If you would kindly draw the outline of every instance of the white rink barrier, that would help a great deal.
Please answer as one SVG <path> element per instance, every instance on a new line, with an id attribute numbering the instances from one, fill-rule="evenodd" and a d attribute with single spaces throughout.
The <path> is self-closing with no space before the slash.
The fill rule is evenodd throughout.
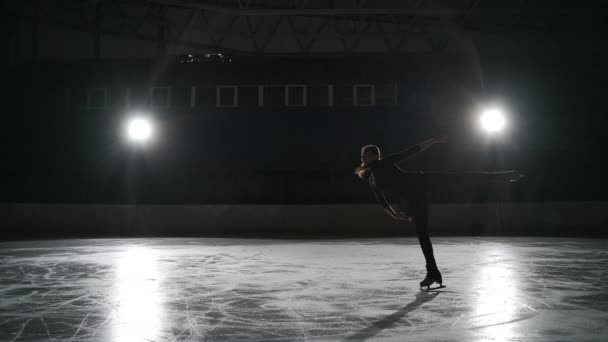
<path id="1" fill-rule="evenodd" d="M 49 235 L 65 233 L 80 235 L 144 235 L 148 234 L 175 235 L 191 234 L 196 235 L 231 233 L 249 233 L 354 234 L 381 234 L 385 233 L 411 235 L 415 233 L 413 224 L 403 221 L 396 221 L 387 216 L 379 206 L 374 204 L 290 205 L 93 205 L 71 204 L 0 204 L 0 225 L 5 236 L 34 234 Z M 433 235 L 539 235 L 606 236 L 608 229 L 608 202 L 531 202 L 517 203 L 433 204 L 430 209 L 429 227 Z"/>

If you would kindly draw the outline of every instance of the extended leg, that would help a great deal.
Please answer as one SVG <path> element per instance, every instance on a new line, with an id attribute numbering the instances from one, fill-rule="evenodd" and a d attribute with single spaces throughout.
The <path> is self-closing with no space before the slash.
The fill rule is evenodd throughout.
<path id="1" fill-rule="evenodd" d="M 423 174 L 427 185 L 432 186 L 439 186 L 453 184 L 466 184 L 471 185 L 495 182 L 506 182 L 518 180 L 521 176 L 518 171 L 505 171 L 501 172 L 429 172 Z"/>
<path id="2" fill-rule="evenodd" d="M 446 194 L 461 196 L 469 197 L 474 189 L 486 189 L 491 183 L 506 183 L 519 180 L 522 176 L 516 171 L 506 171 L 504 172 L 435 172 L 423 173 L 421 176 L 422 182 L 426 188 L 432 193 L 433 198 L 440 198 Z M 458 188 L 458 192 L 453 191 Z"/>

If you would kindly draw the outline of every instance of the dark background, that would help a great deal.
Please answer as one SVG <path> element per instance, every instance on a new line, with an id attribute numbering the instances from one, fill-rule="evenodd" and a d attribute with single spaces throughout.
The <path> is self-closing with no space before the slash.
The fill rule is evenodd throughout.
<path id="1" fill-rule="evenodd" d="M 157 203 L 161 204 L 254 203 L 364 203 L 374 201 L 367 186 L 351 173 L 359 162 L 359 147 L 373 142 L 389 153 L 440 134 L 448 134 L 451 140 L 402 167 L 408 169 L 460 171 L 517 169 L 526 175 L 525 183 L 509 186 L 508 201 L 600 201 L 608 199 L 605 156 L 607 53 L 603 39 L 606 15 L 599 2 L 582 3 L 569 14 L 570 3 L 524 2 L 519 21 L 508 15 L 509 24 L 493 23 L 491 18 L 481 15 L 463 21 L 464 32 L 486 31 L 493 35 L 476 45 L 475 62 L 448 49 L 431 53 L 253 54 L 219 46 L 208 50 L 225 54 L 221 60 L 207 59 L 199 63 L 182 63 L 184 54 L 167 52 L 147 58 L 72 58 L 67 50 L 64 58 L 42 58 L 29 41 L 57 23 L 50 14 L 75 12 L 68 4 L 54 8 L 55 1 L 45 7 L 50 18 L 40 15 L 40 24 L 34 24 L 30 10 L 37 2 L 5 7 L 6 60 L 3 65 L 2 188 L 0 200 L 7 203 Z M 160 134 L 151 146 L 135 149 L 122 138 L 122 125 L 129 112 L 121 97 L 126 87 L 145 93 L 151 86 L 172 86 L 175 104 L 169 108 L 156 108 L 142 98 L 134 106 L 153 115 Z M 398 104 L 380 103 L 370 107 L 354 107 L 348 94 L 353 84 L 398 85 Z M 509 130 L 493 142 L 478 131 L 474 119 L 484 103 L 501 103 L 509 118 Z M 246 106 L 246 92 L 239 91 L 239 108 L 215 108 L 215 85 L 265 86 L 265 107 L 257 107 L 255 94 Z M 437 196 L 437 201 L 490 201 L 503 196 L 492 189 L 480 188 L 465 194 L 456 189 Z M 282 84 L 307 84 L 310 101 L 306 107 L 284 107 Z M 108 88 L 108 106 L 102 109 L 84 108 L 87 88 L 102 87 Z M 328 84 L 334 84 L 335 105 L 330 107 L 314 100 L 315 92 Z M 185 97 L 179 105 L 178 88 L 188 90 L 192 86 L 210 92 L 197 94 L 197 107 L 189 108 Z M 492 9 L 491 4 L 481 1 L 479 10 Z M 70 89 L 71 106 L 66 106 L 66 88 Z M 534 33 L 535 41 L 524 41 L 528 31 Z M 270 90 L 273 86 L 280 90 L 275 94 Z"/>

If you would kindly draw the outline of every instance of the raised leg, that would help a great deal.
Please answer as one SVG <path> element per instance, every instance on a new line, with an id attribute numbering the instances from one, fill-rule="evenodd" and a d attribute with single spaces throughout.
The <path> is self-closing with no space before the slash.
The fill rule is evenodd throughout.
<path id="1" fill-rule="evenodd" d="M 424 173 L 425 182 L 427 186 L 438 187 L 436 186 L 455 184 L 466 184 L 471 185 L 495 182 L 507 182 L 517 180 L 521 177 L 518 171 L 505 171 L 503 172 L 432 172 Z"/>

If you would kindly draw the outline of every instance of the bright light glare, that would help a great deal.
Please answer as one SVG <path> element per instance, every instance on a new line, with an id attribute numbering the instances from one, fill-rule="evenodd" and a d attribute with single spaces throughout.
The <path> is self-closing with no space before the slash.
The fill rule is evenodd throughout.
<path id="1" fill-rule="evenodd" d="M 481 116 L 480 121 L 482 126 L 487 132 L 494 133 L 500 131 L 504 128 L 505 124 L 505 119 L 503 114 L 500 110 L 496 109 L 488 109 L 483 112 Z"/>
<path id="2" fill-rule="evenodd" d="M 150 139 L 152 132 L 152 126 L 150 121 L 144 118 L 133 118 L 128 123 L 127 130 L 128 136 L 132 141 L 139 142 L 144 142 Z"/>
<path id="3" fill-rule="evenodd" d="M 161 284 L 163 284 L 163 274 L 158 253 L 146 247 L 131 246 L 116 259 L 113 268 L 116 278 L 112 283 L 112 291 L 108 293 L 108 299 L 112 304 L 112 311 L 111 315 L 114 324 L 111 324 L 111 329 L 114 335 L 112 341 L 126 341 L 157 340 L 162 339 L 162 332 L 160 328 L 165 321 L 164 294 Z"/>

